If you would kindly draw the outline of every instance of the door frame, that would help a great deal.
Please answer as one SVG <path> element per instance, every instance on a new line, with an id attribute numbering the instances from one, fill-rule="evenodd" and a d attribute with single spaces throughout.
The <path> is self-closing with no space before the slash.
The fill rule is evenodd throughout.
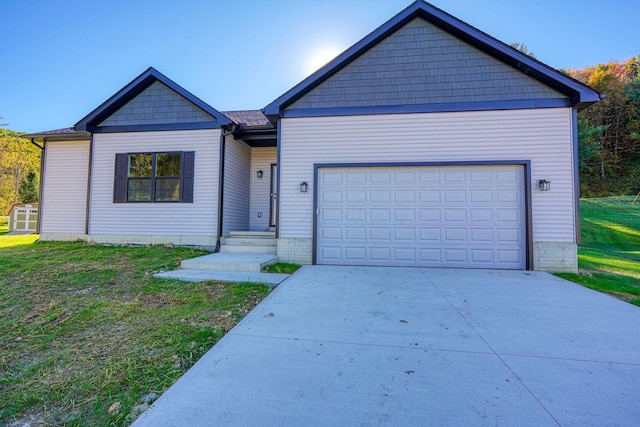
<path id="1" fill-rule="evenodd" d="M 278 202 L 277 185 L 277 174 L 278 170 L 277 163 L 271 163 L 270 168 L 270 191 L 269 214 L 269 227 L 276 227 L 277 217 Z"/>
<path id="2" fill-rule="evenodd" d="M 314 163 L 313 190 L 313 220 L 312 243 L 312 264 L 317 265 L 318 219 L 318 183 L 319 169 L 333 168 L 366 167 L 374 168 L 395 167 L 407 167 L 470 166 L 522 166 L 524 179 L 523 185 L 524 195 L 524 221 L 525 229 L 524 233 L 525 239 L 525 270 L 533 270 L 534 266 L 533 253 L 533 233 L 532 212 L 531 189 L 531 160 L 498 160 L 494 161 L 461 161 L 439 162 L 401 162 L 379 163 Z"/>

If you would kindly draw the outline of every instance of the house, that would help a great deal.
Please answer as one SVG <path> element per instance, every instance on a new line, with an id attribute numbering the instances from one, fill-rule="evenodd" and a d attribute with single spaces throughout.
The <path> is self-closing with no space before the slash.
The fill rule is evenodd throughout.
<path id="1" fill-rule="evenodd" d="M 601 94 L 427 3 L 418 0 L 309 77 L 260 110 L 225 112 L 216 110 L 151 67 L 70 128 L 29 135 L 34 141 L 44 143 L 40 233 L 43 240 L 84 239 L 101 243 L 164 243 L 219 247 L 229 233 L 237 230 L 274 231 L 279 260 L 306 264 L 377 265 L 521 269 L 576 272 L 579 229 L 577 139 L 577 111 L 601 99 Z"/>

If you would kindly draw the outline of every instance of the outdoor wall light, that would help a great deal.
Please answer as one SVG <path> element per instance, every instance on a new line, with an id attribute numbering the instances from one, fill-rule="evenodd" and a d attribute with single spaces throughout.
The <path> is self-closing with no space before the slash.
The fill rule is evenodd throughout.
<path id="1" fill-rule="evenodd" d="M 308 183 L 306 182 L 301 182 L 300 185 L 300 192 L 306 193 L 308 190 Z"/>
<path id="2" fill-rule="evenodd" d="M 538 181 L 538 187 L 540 191 L 549 191 L 550 189 L 550 185 L 551 181 L 550 181 L 542 179 Z"/>
<path id="3" fill-rule="evenodd" d="M 262 170 L 258 170 L 256 174 L 257 178 L 262 178 L 263 176 L 263 172 Z"/>

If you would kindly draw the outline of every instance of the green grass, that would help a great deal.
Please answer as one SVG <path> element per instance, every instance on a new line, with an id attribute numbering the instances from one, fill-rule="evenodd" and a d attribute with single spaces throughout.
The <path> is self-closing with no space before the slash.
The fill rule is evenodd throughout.
<path id="1" fill-rule="evenodd" d="M 264 272 L 272 273 L 287 274 L 291 274 L 297 271 L 301 266 L 297 264 L 290 263 L 278 262 L 279 263 L 272 264 L 263 268 Z"/>
<path id="2" fill-rule="evenodd" d="M 152 278 L 154 272 L 176 268 L 180 260 L 204 254 L 201 250 L 160 246 L 137 247 L 92 245 L 81 242 L 34 242 L 37 236 L 5 236 L 0 236 L 0 370 L 0 425 L 16 424 L 81 426 L 88 425 L 128 425 L 144 407 L 140 399 L 150 393 L 160 394 L 165 390 L 259 302 L 268 294 L 270 288 L 264 285 L 211 283 L 193 284 Z"/>
<path id="3" fill-rule="evenodd" d="M 581 199 L 581 212 L 582 242 L 579 246 L 579 262 L 580 274 L 560 274 L 560 276 L 593 289 L 612 295 L 636 305 L 640 306 L 640 203 L 632 204 L 633 197 L 629 196 L 586 199 Z"/>

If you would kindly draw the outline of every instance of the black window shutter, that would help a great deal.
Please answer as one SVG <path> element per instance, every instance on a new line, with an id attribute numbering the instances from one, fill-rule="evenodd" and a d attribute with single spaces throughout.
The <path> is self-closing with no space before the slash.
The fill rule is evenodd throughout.
<path id="1" fill-rule="evenodd" d="M 195 152 L 184 152 L 182 160 L 182 171 L 181 198 L 181 202 L 186 203 L 193 203 L 194 179 L 194 170 Z"/>
<path id="2" fill-rule="evenodd" d="M 126 203 L 127 174 L 128 162 L 128 154 L 124 153 L 117 153 L 115 160 L 115 164 L 113 202 L 116 203 Z"/>

